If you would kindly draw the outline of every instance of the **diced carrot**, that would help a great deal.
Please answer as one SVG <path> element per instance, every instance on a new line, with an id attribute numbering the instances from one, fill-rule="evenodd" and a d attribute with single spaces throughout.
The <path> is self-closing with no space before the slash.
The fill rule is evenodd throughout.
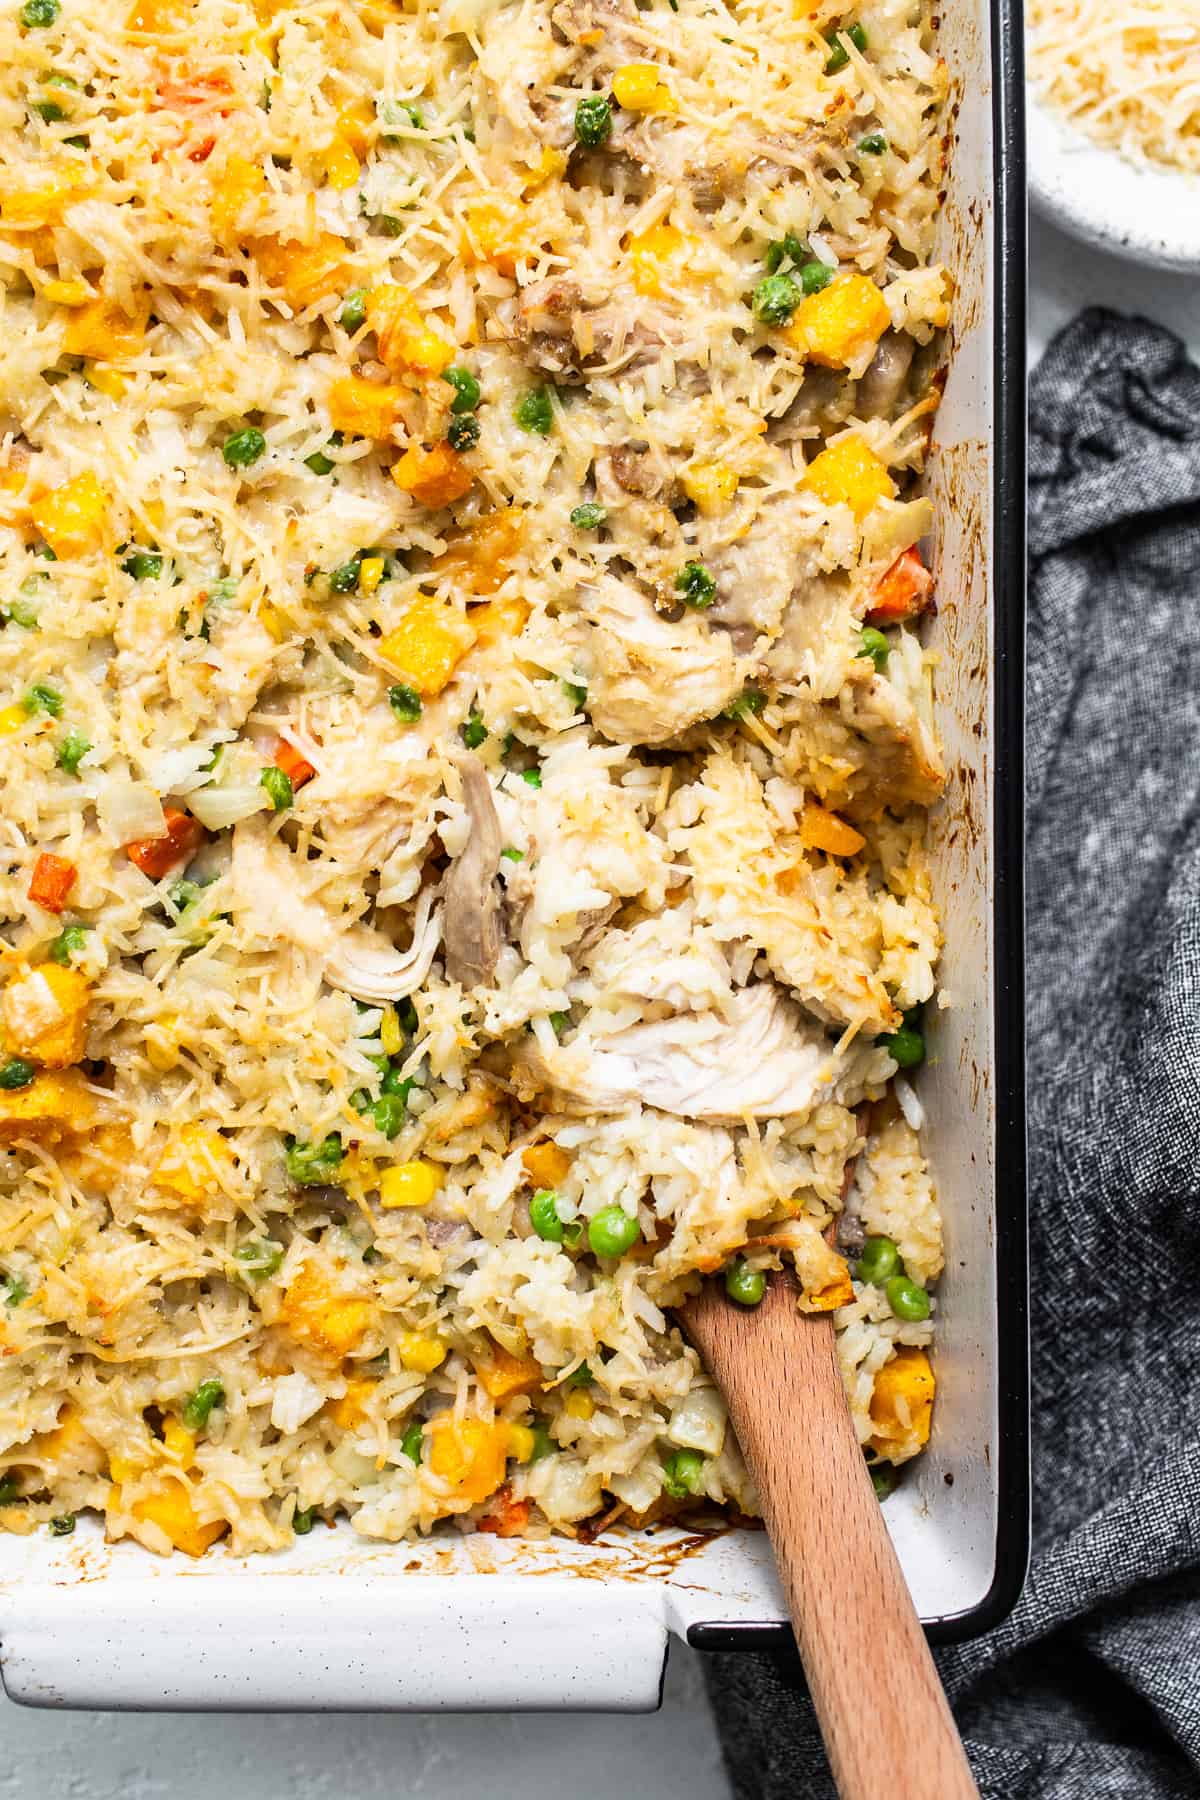
<path id="1" fill-rule="evenodd" d="M 910 547 L 897 558 L 876 584 L 871 597 L 871 606 L 866 615 L 866 623 L 873 625 L 889 624 L 919 615 L 928 604 L 933 584 L 932 574 L 924 565 L 918 549 Z"/>
<path id="2" fill-rule="evenodd" d="M 161 837 L 134 841 L 124 846 L 127 857 L 151 880 L 161 880 L 179 863 L 192 855 L 204 839 L 203 827 L 189 813 L 176 808 L 164 808 L 166 831 Z"/>
<path id="3" fill-rule="evenodd" d="M 491 1508 L 478 1522 L 478 1531 L 508 1537 L 521 1535 L 527 1526 L 530 1510 L 530 1501 L 514 1501 L 509 1484 L 504 1484 L 494 1497 Z"/>
<path id="4" fill-rule="evenodd" d="M 289 742 L 281 738 L 276 746 L 273 758 L 274 764 L 288 776 L 292 783 L 293 789 L 297 789 L 313 778 L 317 772 L 313 765 Z"/>
<path id="5" fill-rule="evenodd" d="M 74 863 L 49 853 L 41 853 L 35 863 L 28 891 L 28 898 L 48 910 L 57 914 L 63 911 L 68 897 L 77 880 L 78 872 Z"/>
<path id="6" fill-rule="evenodd" d="M 809 801 L 801 818 L 800 829 L 801 842 L 808 848 L 821 850 L 837 856 L 846 857 L 855 855 L 863 848 L 865 841 L 863 835 L 835 814 Z"/>

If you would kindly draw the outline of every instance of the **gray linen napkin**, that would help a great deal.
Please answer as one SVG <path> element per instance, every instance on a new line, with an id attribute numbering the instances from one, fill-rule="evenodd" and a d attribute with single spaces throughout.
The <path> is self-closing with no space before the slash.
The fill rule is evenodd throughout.
<path id="1" fill-rule="evenodd" d="M 1168 331 L 1094 308 L 1075 320 L 1048 349 L 1031 383 L 1027 916 L 1034 1481 L 1034 1552 L 1028 1586 L 1012 1618 L 986 1637 L 937 1657 L 986 1800 L 1147 1800 L 1200 1794 L 1200 838 L 1200 373 Z M 708 1684 L 737 1800 L 834 1793 L 795 1656 L 712 1657 Z M 893 1792 L 881 1765 L 879 1795 Z"/>

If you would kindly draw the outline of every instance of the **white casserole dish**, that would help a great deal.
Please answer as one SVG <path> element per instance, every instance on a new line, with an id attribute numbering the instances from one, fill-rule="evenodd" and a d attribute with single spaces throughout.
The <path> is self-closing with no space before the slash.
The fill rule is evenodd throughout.
<path id="1" fill-rule="evenodd" d="M 1021 700 L 1023 615 L 1024 245 L 1019 28 L 1008 5 L 973 3 L 943 21 L 943 45 L 959 98 L 942 248 L 958 283 L 955 336 L 931 473 L 937 517 L 939 708 L 952 779 L 932 836 L 947 939 L 941 979 L 954 1004 L 931 1025 L 931 1059 L 919 1082 L 946 1226 L 947 1271 L 939 1291 L 938 1395 L 932 1444 L 885 1509 L 917 1606 L 936 1639 L 968 1636 L 993 1624 L 1014 1604 L 1025 1569 L 1028 1525 L 1021 966 Z M 346 1527 L 314 1533 L 283 1555 L 239 1563 L 218 1548 L 197 1564 L 179 1556 L 160 1562 L 129 1541 L 110 1548 L 90 1521 L 69 1538 L 0 1538 L 0 1654 L 6 1691 L 22 1704 L 97 1708 L 364 1709 L 654 1708 L 671 1631 L 707 1649 L 760 1646 L 787 1630 L 765 1535 L 733 1528 L 705 1539 L 668 1528 L 584 1545 L 445 1536 L 419 1545 L 370 1546 Z"/>

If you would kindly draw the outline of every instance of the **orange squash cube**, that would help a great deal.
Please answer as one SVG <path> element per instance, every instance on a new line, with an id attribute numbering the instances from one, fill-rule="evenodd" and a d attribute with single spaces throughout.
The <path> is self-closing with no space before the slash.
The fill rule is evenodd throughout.
<path id="1" fill-rule="evenodd" d="M 928 1442 L 936 1382 L 927 1354 L 920 1348 L 902 1346 L 877 1374 L 869 1413 L 876 1432 L 869 1440 L 870 1447 L 894 1462 L 913 1455 Z"/>
<path id="2" fill-rule="evenodd" d="M 822 451 L 806 468 L 802 484 L 827 505 L 846 504 L 860 521 L 881 499 L 894 497 L 897 490 L 884 463 L 860 436 L 852 434 Z"/>
<path id="3" fill-rule="evenodd" d="M 379 439 L 390 437 L 398 415 L 401 396 L 398 389 L 375 383 L 363 377 L 353 375 L 334 381 L 330 387 L 328 401 L 331 423 L 335 429 L 348 434 Z"/>
<path id="4" fill-rule="evenodd" d="M 465 496 L 474 484 L 474 477 L 456 451 L 447 443 L 442 442 L 428 449 L 419 445 L 411 445 L 392 467 L 391 474 L 396 484 L 420 503 L 432 509 L 440 509 Z"/>
<path id="5" fill-rule="evenodd" d="M 200 1557 L 228 1528 L 227 1522 L 222 1520 L 201 1524 L 197 1520 L 188 1488 L 179 1483 L 172 1483 L 169 1487 L 134 1502 L 128 1509 L 134 1518 L 154 1525 L 166 1535 L 173 1547 L 193 1557 Z"/>
<path id="6" fill-rule="evenodd" d="M 344 257 L 346 247 L 342 239 L 330 232 L 320 232 L 311 244 L 265 237 L 256 243 L 254 256 L 261 273 L 271 286 L 281 289 L 287 302 L 294 310 L 301 311 L 341 291 L 349 280 L 349 272 Z"/>
<path id="7" fill-rule="evenodd" d="M 422 594 L 412 603 L 397 627 L 379 641 L 378 650 L 384 661 L 426 697 L 434 696 L 445 688 L 458 665 L 476 642 L 476 632 L 464 616 L 456 611 L 451 604 L 432 595 Z"/>
<path id="8" fill-rule="evenodd" d="M 60 560 L 84 554 L 101 546 L 108 498 L 93 472 L 89 470 L 43 495 L 30 508 L 31 522 Z"/>
<path id="9" fill-rule="evenodd" d="M 499 1488 L 504 1480 L 508 1445 L 507 1427 L 501 1422 L 489 1423 L 470 1417 L 457 1420 L 451 1411 L 437 1415 L 428 1425 L 426 1434 L 429 1445 L 428 1468 L 451 1485 L 456 1498 L 470 1505 L 478 1504 Z"/>
<path id="10" fill-rule="evenodd" d="M 871 279 L 859 273 L 846 273 L 838 276 L 821 291 L 804 297 L 797 308 L 786 335 L 812 362 L 831 368 L 843 367 L 859 358 L 890 327 L 891 315 L 879 288 Z"/>
<path id="11" fill-rule="evenodd" d="M 494 1401 L 501 1401 L 515 1394 L 528 1394 L 539 1390 L 543 1384 L 541 1366 L 531 1357 L 515 1357 L 497 1342 L 493 1347 L 488 1361 L 476 1364 L 476 1371 L 482 1386 Z"/>

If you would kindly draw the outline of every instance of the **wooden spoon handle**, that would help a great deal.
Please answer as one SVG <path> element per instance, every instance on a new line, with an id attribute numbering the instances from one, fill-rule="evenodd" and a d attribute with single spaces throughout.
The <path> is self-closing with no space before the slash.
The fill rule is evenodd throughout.
<path id="1" fill-rule="evenodd" d="M 688 1304 L 683 1317 L 728 1403 L 732 1423 L 759 1493 L 805 1671 L 841 1800 L 979 1800 L 975 1783 L 876 1498 L 845 1400 L 830 1318 L 798 1315 L 793 1286 L 776 1277 L 760 1307 L 751 1313 L 735 1307 L 716 1291 Z M 724 1315 L 712 1330 L 692 1329 L 693 1320 L 715 1307 Z"/>

